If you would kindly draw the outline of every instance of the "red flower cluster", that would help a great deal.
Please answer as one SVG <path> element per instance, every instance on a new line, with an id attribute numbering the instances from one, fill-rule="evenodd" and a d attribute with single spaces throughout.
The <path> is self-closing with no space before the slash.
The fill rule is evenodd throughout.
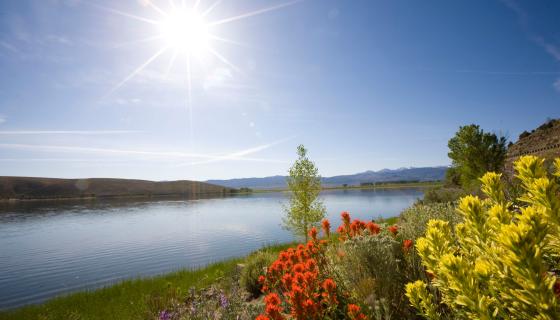
<path id="1" fill-rule="evenodd" d="M 361 311 L 360 307 L 354 304 L 349 304 L 348 307 L 348 315 L 351 320 L 363 320 L 367 319 L 367 318 Z"/>
<path id="2" fill-rule="evenodd" d="M 374 222 L 365 222 L 358 219 L 351 220 L 350 214 L 347 212 L 342 212 L 341 216 L 343 224 L 338 227 L 337 231 L 339 234 L 339 240 L 344 241 L 363 234 L 366 230 L 371 235 L 378 235 L 381 231 L 381 227 Z M 403 252 L 409 252 L 413 245 L 413 241 L 406 238 L 403 242 Z M 388 232 L 395 237 L 398 235 L 398 225 L 392 225 L 387 228 Z M 344 254 L 343 252 L 338 254 L 343 258 Z"/>
<path id="3" fill-rule="evenodd" d="M 352 222 L 348 212 L 342 212 L 341 216 L 343 224 L 338 227 L 337 231 L 339 234 L 339 239 L 343 241 L 352 238 L 356 236 L 362 235 L 362 233 L 366 231 L 373 235 L 378 234 L 382 231 L 379 225 L 373 222 L 365 222 L 355 218 Z"/>
<path id="4" fill-rule="evenodd" d="M 338 306 L 337 291 L 337 286 L 334 280 L 321 273 L 321 266 L 325 263 L 324 254 L 324 242 L 317 240 L 317 230 L 313 227 L 310 231 L 311 240 L 305 245 L 300 244 L 295 248 L 290 248 L 279 253 L 278 259 L 267 269 L 266 275 L 259 278 L 263 286 L 262 291 L 266 294 L 265 301 L 266 305 L 265 314 L 256 319 L 267 320 L 289 319 L 290 315 L 292 319 L 322 319 Z M 323 229 L 329 230 L 330 225 L 326 219 L 323 223 Z"/>
<path id="5" fill-rule="evenodd" d="M 358 305 L 350 304 L 345 306 L 339 297 L 344 297 L 344 293 L 339 292 L 336 282 L 324 272 L 326 263 L 325 250 L 331 231 L 331 223 L 327 220 L 323 220 L 321 226 L 325 239 L 319 240 L 318 231 L 314 226 L 309 231 L 310 240 L 306 245 L 301 244 L 294 248 L 290 248 L 280 252 L 278 258 L 267 268 L 266 275 L 259 277 L 259 281 L 262 285 L 262 290 L 265 295 L 265 314 L 259 316 L 256 320 L 305 319 L 321 319 L 346 313 L 347 317 L 352 320 L 363 320 L 367 319 Z M 352 220 L 348 212 L 341 212 L 342 224 L 337 230 L 339 240 L 343 241 L 362 235 L 377 235 L 381 233 L 381 227 L 373 221 L 367 222 L 356 219 Z M 408 252 L 413 245 L 413 240 L 403 240 L 403 251 Z M 387 227 L 387 231 L 396 237 L 398 233 L 398 226 Z M 343 259 L 345 255 L 344 251 L 338 250 L 337 255 Z"/>

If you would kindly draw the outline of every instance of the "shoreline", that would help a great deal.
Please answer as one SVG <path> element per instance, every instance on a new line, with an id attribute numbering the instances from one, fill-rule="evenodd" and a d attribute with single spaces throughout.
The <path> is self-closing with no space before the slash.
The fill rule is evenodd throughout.
<path id="1" fill-rule="evenodd" d="M 0 204 L 5 203 L 45 202 L 70 201 L 78 201 L 107 200 L 130 199 L 162 199 L 166 198 L 183 199 L 196 199 L 219 198 L 232 195 L 242 194 L 244 193 L 205 193 L 194 195 L 174 194 L 148 195 L 112 195 L 96 196 L 74 197 L 64 197 L 30 198 L 4 198 L 0 199 Z"/>
<path id="2" fill-rule="evenodd" d="M 296 244 L 294 242 L 268 244 L 243 256 L 229 258 L 202 266 L 198 268 L 185 268 L 149 277 L 133 278 L 95 289 L 89 290 L 82 290 L 53 297 L 39 304 L 31 304 L 0 310 L 0 320 L 33 319 L 67 319 L 73 310 L 80 310 L 80 313 L 88 315 L 88 319 L 135 319 L 144 318 L 149 307 L 146 303 L 146 297 L 157 294 L 157 299 L 166 299 L 165 294 L 174 291 L 186 292 L 192 287 L 199 289 L 213 283 L 236 270 L 239 264 L 245 262 L 248 257 L 258 252 L 266 251 L 276 253 Z"/>
<path id="3" fill-rule="evenodd" d="M 250 192 L 213 193 L 204 193 L 193 196 L 189 196 L 182 194 L 141 195 L 113 195 L 95 196 L 73 197 L 31 198 L 6 198 L 0 199 L 0 204 L 12 204 L 38 202 L 54 202 L 77 201 L 117 200 L 120 199 L 138 199 L 142 200 L 153 199 L 163 199 L 168 198 L 192 200 L 199 199 L 203 199 L 218 198 L 239 195 L 244 195 L 260 193 L 289 192 L 287 188 L 281 189 L 255 189 Z M 418 182 L 416 183 L 390 183 L 371 186 L 349 186 L 345 187 L 341 186 L 325 187 L 320 191 L 341 190 L 366 190 L 389 189 L 424 188 L 438 187 L 443 185 L 443 182 Z"/>

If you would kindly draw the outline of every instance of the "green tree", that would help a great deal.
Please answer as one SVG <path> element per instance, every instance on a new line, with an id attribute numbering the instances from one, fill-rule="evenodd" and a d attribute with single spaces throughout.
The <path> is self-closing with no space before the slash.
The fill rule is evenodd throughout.
<path id="1" fill-rule="evenodd" d="M 303 145 L 299 145 L 297 149 L 298 158 L 289 170 L 289 175 L 287 182 L 290 193 L 289 206 L 285 208 L 286 214 L 283 220 L 284 227 L 296 235 L 305 237 L 306 242 L 308 238 L 308 232 L 312 226 L 316 226 L 324 218 L 326 210 L 322 202 L 317 199 L 321 190 L 321 179 L 318 173 L 318 170 L 314 163 L 307 157 L 307 151 Z"/>
<path id="2" fill-rule="evenodd" d="M 497 172 L 502 171 L 507 150 L 506 143 L 506 138 L 502 136 L 498 137 L 496 134 L 484 132 L 478 125 L 472 124 L 467 126 L 461 126 L 453 138 L 450 139 L 448 143 L 449 151 L 448 155 L 452 162 L 454 170 L 453 175 L 458 175 L 460 183 L 465 187 L 469 187 L 481 177 L 485 173 L 490 171 Z"/>

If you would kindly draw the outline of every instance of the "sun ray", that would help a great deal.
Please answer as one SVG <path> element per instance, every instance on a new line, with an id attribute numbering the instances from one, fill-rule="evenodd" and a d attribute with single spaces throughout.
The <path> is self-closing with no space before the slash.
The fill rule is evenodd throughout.
<path id="1" fill-rule="evenodd" d="M 217 6 L 223 1 L 221 0 L 216 0 L 214 3 L 203 12 L 202 11 L 201 16 L 205 17 L 206 16 Z"/>
<path id="2" fill-rule="evenodd" d="M 239 73 L 243 74 L 242 73 L 241 69 L 232 63 L 226 58 L 218 52 L 215 50 L 211 48 L 208 49 L 208 50 L 221 61 L 232 68 Z"/>
<path id="3" fill-rule="evenodd" d="M 168 14 L 163 10 L 156 5 L 154 4 L 152 0 L 148 0 L 148 5 L 153 9 L 164 17 L 167 18 L 168 16 Z"/>
<path id="4" fill-rule="evenodd" d="M 292 1 L 273 6 L 261 9 L 231 17 L 215 21 L 208 24 L 209 27 L 227 23 L 242 19 L 248 18 L 254 16 L 255 16 L 268 12 L 276 10 L 302 2 L 304 0 L 295 0 L 293 1 Z"/>
<path id="5" fill-rule="evenodd" d="M 173 53 L 173 54 L 169 62 L 167 69 L 166 68 L 165 78 L 169 78 L 168 77 L 170 74 L 171 70 L 178 55 L 178 50 L 174 50 Z"/>
<path id="6" fill-rule="evenodd" d="M 201 1 L 202 0 L 195 0 L 195 2 L 192 8 L 194 10 L 196 10 L 199 5 L 200 5 Z"/>
<path id="7" fill-rule="evenodd" d="M 88 2 L 85 2 L 88 4 L 99 9 L 116 14 L 133 19 L 151 24 L 156 25 L 160 22 L 154 20 L 142 17 L 128 13 L 124 12 L 111 8 L 92 3 Z"/>
<path id="8" fill-rule="evenodd" d="M 186 57 L 187 77 L 187 102 L 188 116 L 189 138 L 189 144 L 192 150 L 193 147 L 194 135 L 193 125 L 192 96 L 192 81 L 191 76 L 192 78 L 191 69 L 191 59 L 190 54 L 187 53 Z"/>
<path id="9" fill-rule="evenodd" d="M 216 40 L 222 42 L 236 45 L 244 47 L 250 47 L 248 44 L 225 38 L 217 36 L 212 34 L 208 34 L 208 37 L 214 40 Z"/>
<path id="10" fill-rule="evenodd" d="M 145 62 L 137 68 L 123 80 L 112 89 L 109 93 L 110 94 L 114 92 L 124 85 L 127 82 L 135 76 L 140 72 L 152 62 L 167 50 L 167 47 L 164 47 L 157 52 L 152 56 Z"/>

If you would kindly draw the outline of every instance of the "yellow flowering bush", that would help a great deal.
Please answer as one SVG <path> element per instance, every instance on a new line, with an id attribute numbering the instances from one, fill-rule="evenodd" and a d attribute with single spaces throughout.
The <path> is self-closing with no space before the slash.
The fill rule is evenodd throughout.
<path id="1" fill-rule="evenodd" d="M 481 191 L 488 197 L 483 200 L 475 196 L 466 196 L 459 201 L 458 209 L 464 220 L 452 229 L 448 222 L 430 219 L 424 236 L 416 241 L 416 248 L 430 280 L 426 282 L 418 281 L 406 285 L 406 294 L 410 302 L 427 319 L 560 319 L 560 284 L 558 276 L 560 249 L 560 199 L 556 178 L 560 176 L 560 159 L 555 160 L 555 173 L 549 177 L 544 167 L 544 160 L 533 156 L 525 156 L 516 161 L 515 168 L 523 190 L 523 195 L 518 199 L 523 205 L 519 207 L 513 205 L 506 197 L 500 174 L 489 172 L 480 179 L 482 183 Z"/>

